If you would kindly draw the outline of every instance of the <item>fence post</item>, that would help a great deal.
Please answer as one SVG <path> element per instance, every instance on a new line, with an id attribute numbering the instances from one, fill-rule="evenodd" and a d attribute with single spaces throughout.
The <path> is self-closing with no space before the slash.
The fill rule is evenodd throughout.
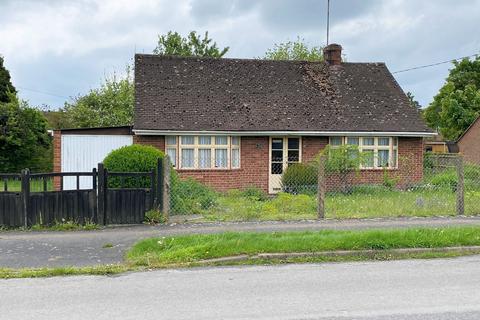
<path id="1" fill-rule="evenodd" d="M 21 184 L 22 202 L 23 210 L 24 227 L 27 228 L 29 227 L 28 217 L 29 215 L 29 209 L 30 187 L 30 173 L 29 169 L 23 169 L 21 172 Z"/>
<path id="2" fill-rule="evenodd" d="M 166 221 L 168 221 L 170 212 L 170 174 L 171 168 L 170 161 L 168 156 L 165 156 L 163 162 L 163 171 L 162 192 L 162 211 L 164 215 Z"/>
<path id="3" fill-rule="evenodd" d="M 98 224 L 103 225 L 105 225 L 105 171 L 103 163 L 98 163 L 98 171 L 97 169 L 98 178 L 97 193 L 98 191 L 97 202 L 97 214 Z"/>
<path id="4" fill-rule="evenodd" d="M 96 215 L 98 220 L 98 206 L 97 197 L 98 199 L 97 192 L 97 168 L 93 168 L 92 171 L 92 179 L 93 199 L 93 206 L 92 211 L 93 209 L 93 213 L 92 217 L 90 217 L 92 221 L 90 222 L 94 222 L 94 218 Z"/>
<path id="5" fill-rule="evenodd" d="M 324 219 L 325 217 L 325 191 L 326 187 L 325 182 L 325 155 L 320 155 L 319 159 L 318 174 L 318 190 L 317 188 L 318 194 L 318 204 L 317 208 L 318 212 L 318 219 Z"/>
<path id="6" fill-rule="evenodd" d="M 163 210 L 163 159 L 159 158 L 157 162 L 157 168 L 156 173 L 157 171 L 157 177 L 155 193 L 154 195 L 155 199 L 155 208 L 159 210 Z"/>
<path id="7" fill-rule="evenodd" d="M 457 178 L 458 178 L 456 194 L 456 209 L 457 215 L 464 215 L 464 168 L 463 159 L 462 155 L 458 155 L 456 160 Z"/>

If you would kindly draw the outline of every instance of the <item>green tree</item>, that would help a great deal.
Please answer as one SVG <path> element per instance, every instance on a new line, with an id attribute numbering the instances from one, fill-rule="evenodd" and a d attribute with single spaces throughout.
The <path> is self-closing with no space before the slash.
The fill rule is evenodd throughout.
<path id="1" fill-rule="evenodd" d="M 75 127 L 92 127 L 115 126 L 129 125 L 133 123 L 134 105 L 134 84 L 129 66 L 127 69 L 127 75 L 123 78 L 119 78 L 115 75 L 112 77 L 106 77 L 100 88 L 90 90 L 88 94 L 75 98 L 74 103 L 65 103 L 65 111 L 67 115 L 66 119 L 62 119 L 63 123 L 71 124 Z"/>
<path id="2" fill-rule="evenodd" d="M 454 68 L 450 70 L 449 74 L 444 85 L 435 97 L 433 101 L 424 111 L 424 117 L 428 125 L 437 130 L 442 134 L 444 138 L 453 140 L 457 139 L 480 114 L 480 56 L 472 60 L 468 59 L 464 59 L 458 62 L 454 61 Z"/>
<path id="3" fill-rule="evenodd" d="M 11 79 L 9 71 L 5 68 L 4 63 L 4 59 L 1 55 L 0 58 L 0 103 L 5 102 L 3 103 L 9 102 L 9 93 L 11 93 L 15 94 L 16 90 L 12 83 L 11 84 Z"/>
<path id="4" fill-rule="evenodd" d="M 177 32 L 170 31 L 165 35 L 159 35 L 157 46 L 153 51 L 155 54 L 164 55 L 189 56 L 207 57 L 222 58 L 228 51 L 230 47 L 226 47 L 221 50 L 218 48 L 216 42 L 211 43 L 213 40 L 208 37 L 208 32 L 206 32 L 203 38 L 194 31 L 190 32 L 187 37 L 183 37 Z"/>
<path id="5" fill-rule="evenodd" d="M 52 159 L 51 140 L 47 131 L 47 121 L 41 112 L 34 108 L 29 107 L 25 101 L 19 101 L 15 94 L 9 93 L 9 102 L 5 103 L 0 103 L 0 172 L 18 172 L 24 168 L 29 168 L 33 171 L 40 171 L 51 170 Z"/>
<path id="6" fill-rule="evenodd" d="M 312 61 L 323 61 L 323 49 L 321 46 L 317 46 L 309 47 L 305 42 L 303 38 L 302 40 L 299 36 L 296 41 L 290 41 L 283 43 L 275 44 L 273 48 L 267 50 L 265 54 L 264 59 L 275 60 L 289 60 Z"/>
<path id="7" fill-rule="evenodd" d="M 421 110 L 422 106 L 420 104 L 415 98 L 414 96 L 411 92 L 407 92 L 407 94 L 406 94 L 410 102 L 410 104 L 418 110 Z"/>

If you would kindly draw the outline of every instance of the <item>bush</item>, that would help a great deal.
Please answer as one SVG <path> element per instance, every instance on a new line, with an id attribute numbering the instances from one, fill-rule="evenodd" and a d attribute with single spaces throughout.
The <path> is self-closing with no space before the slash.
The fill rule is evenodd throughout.
<path id="1" fill-rule="evenodd" d="M 265 201 L 267 198 L 267 194 L 262 190 L 254 186 L 251 186 L 242 191 L 240 195 L 244 197 L 250 198 L 254 200 L 261 201 Z"/>
<path id="2" fill-rule="evenodd" d="M 283 191 L 290 193 L 296 194 L 301 193 L 309 193 L 316 192 L 318 183 L 318 175 L 317 168 L 311 164 L 296 163 L 289 166 L 285 172 L 282 177 L 282 183 Z"/>
<path id="3" fill-rule="evenodd" d="M 199 214 L 215 205 L 217 199 L 217 195 L 213 190 L 191 178 L 185 180 L 175 179 L 172 181 L 171 204 L 171 209 L 173 214 Z"/>
<path id="4" fill-rule="evenodd" d="M 124 146 L 109 153 L 103 161 L 105 168 L 112 172 L 149 172 L 156 169 L 158 160 L 164 158 L 165 154 L 157 148 L 151 146 L 139 145 L 134 144 L 129 146 Z M 149 177 L 133 177 L 125 178 L 123 183 L 121 184 L 119 177 L 111 177 L 108 182 L 109 186 L 113 188 L 117 187 L 136 188 L 149 188 L 151 184 Z M 172 168 L 171 176 L 176 176 L 174 171 Z"/>

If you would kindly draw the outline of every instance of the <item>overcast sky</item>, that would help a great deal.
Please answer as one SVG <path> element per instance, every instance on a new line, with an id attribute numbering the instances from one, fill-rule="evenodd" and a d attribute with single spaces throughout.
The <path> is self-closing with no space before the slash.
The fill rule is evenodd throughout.
<path id="1" fill-rule="evenodd" d="M 102 0 L 0 0 L 0 54 L 4 56 L 6 65 L 21 96 L 34 105 L 48 105 L 55 108 L 63 106 L 64 101 L 98 86 L 104 76 L 114 72 L 123 73 L 126 64 L 131 63 L 135 52 L 150 53 L 156 45 L 157 35 L 173 30 L 185 34 L 192 30 L 203 32 L 207 30 L 219 46 L 230 46 L 227 57 L 249 58 L 262 56 L 267 49 L 277 43 L 296 39 L 298 35 L 312 45 L 324 45 L 326 40 L 326 0 Z M 393 71 L 479 53 L 480 0 L 331 0 L 331 17 L 330 40 L 343 46 L 347 60 L 351 62 L 382 61 Z M 438 66 L 394 75 L 405 91 L 411 91 L 423 105 L 427 105 L 441 86 L 451 65 L 445 64 Z"/>

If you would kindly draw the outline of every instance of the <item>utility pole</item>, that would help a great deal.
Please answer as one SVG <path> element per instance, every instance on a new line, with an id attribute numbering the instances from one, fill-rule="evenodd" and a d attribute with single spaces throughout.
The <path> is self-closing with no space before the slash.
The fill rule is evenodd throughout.
<path id="1" fill-rule="evenodd" d="M 326 43 L 327 47 L 329 43 L 329 12 L 330 4 L 330 0 L 327 0 L 327 38 Z"/>

